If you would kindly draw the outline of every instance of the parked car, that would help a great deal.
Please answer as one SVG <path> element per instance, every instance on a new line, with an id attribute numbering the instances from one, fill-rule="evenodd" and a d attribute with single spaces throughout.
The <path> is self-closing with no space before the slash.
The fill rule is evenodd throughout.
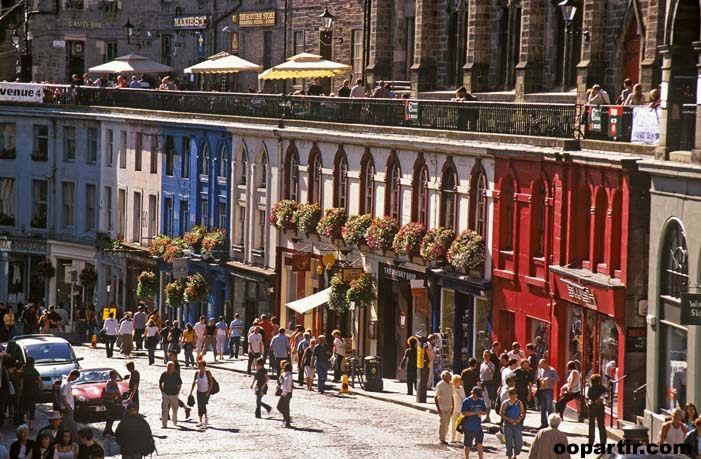
<path id="1" fill-rule="evenodd" d="M 27 357 L 32 357 L 35 362 L 35 367 L 41 376 L 42 382 L 40 402 L 52 401 L 52 385 L 54 381 L 64 379 L 73 369 L 80 369 L 79 361 L 83 358 L 77 358 L 71 344 L 63 338 L 52 335 L 21 335 L 15 337 L 7 343 L 6 351 L 19 362 L 26 363 Z"/>
<path id="2" fill-rule="evenodd" d="M 73 394 L 75 398 L 75 419 L 80 422 L 101 422 L 107 420 L 108 410 L 102 397 L 102 392 L 109 379 L 110 372 L 115 370 L 108 368 L 95 368 L 93 369 L 82 369 L 80 377 L 73 383 Z M 122 396 L 127 392 L 129 387 L 128 382 L 118 374 L 117 380 L 120 392 Z"/>

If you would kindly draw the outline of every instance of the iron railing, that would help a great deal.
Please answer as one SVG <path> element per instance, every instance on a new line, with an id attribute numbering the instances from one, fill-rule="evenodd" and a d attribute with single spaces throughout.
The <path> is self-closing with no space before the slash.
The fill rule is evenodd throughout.
<path id="1" fill-rule="evenodd" d="M 690 150 L 694 149 L 696 140 L 696 129 L 697 109 L 697 105 L 691 104 L 686 104 L 682 106 L 681 117 L 680 150 L 690 151 Z"/>

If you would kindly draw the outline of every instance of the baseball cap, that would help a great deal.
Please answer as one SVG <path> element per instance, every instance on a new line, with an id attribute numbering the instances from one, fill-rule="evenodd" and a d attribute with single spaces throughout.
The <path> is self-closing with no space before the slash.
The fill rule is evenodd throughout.
<path id="1" fill-rule="evenodd" d="M 478 386 L 474 386 L 471 391 L 471 392 L 476 394 L 478 395 L 482 393 L 482 389 Z"/>

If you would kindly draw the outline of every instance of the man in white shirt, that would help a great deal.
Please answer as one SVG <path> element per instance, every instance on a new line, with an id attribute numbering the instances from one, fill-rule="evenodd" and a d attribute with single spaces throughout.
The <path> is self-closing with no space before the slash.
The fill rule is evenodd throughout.
<path id="1" fill-rule="evenodd" d="M 114 345 L 116 341 L 119 329 L 119 323 L 114 317 L 114 313 L 110 313 L 108 319 L 106 319 L 103 325 L 104 336 L 106 351 L 107 358 L 112 358 L 113 354 Z"/>
<path id="2" fill-rule="evenodd" d="M 516 342 L 515 341 L 512 345 L 512 350 L 508 353 L 508 357 L 511 359 L 515 359 L 519 361 L 523 360 L 527 358 L 525 353 L 521 348 L 520 343 Z"/>
<path id="3" fill-rule="evenodd" d="M 359 79 L 356 80 L 356 84 L 351 88 L 350 95 L 351 98 L 362 98 L 366 97 L 365 88 L 363 84 L 363 80 L 359 78 Z"/>
<path id="4" fill-rule="evenodd" d="M 61 408 L 63 416 L 63 423 L 62 421 L 63 430 L 70 430 L 77 439 L 77 431 L 74 416 L 75 403 L 72 391 L 73 386 L 73 382 L 79 378 L 80 374 L 79 370 L 72 370 L 69 374 L 66 380 L 63 381 L 60 388 L 61 404 Z"/>
<path id="5" fill-rule="evenodd" d="M 244 324 L 240 317 L 239 313 L 235 313 L 234 320 L 230 322 L 229 329 L 229 359 L 238 358 L 241 339 Z"/>
<path id="6" fill-rule="evenodd" d="M 447 371 L 443 371 L 441 374 L 441 380 L 436 386 L 434 400 L 439 416 L 439 441 L 443 444 L 447 444 L 446 437 L 450 426 L 450 422 L 453 411 L 453 391 L 451 383 L 451 374 Z"/>
<path id="7" fill-rule="evenodd" d="M 263 340 L 261 334 L 261 327 L 255 327 L 253 332 L 248 336 L 248 360 L 247 373 L 250 377 L 251 373 L 252 363 L 263 354 Z"/>
<path id="8" fill-rule="evenodd" d="M 200 320 L 193 326 L 196 336 L 196 349 L 195 349 L 198 354 L 203 351 L 205 341 L 206 325 L 206 320 L 205 316 L 200 316 Z"/>

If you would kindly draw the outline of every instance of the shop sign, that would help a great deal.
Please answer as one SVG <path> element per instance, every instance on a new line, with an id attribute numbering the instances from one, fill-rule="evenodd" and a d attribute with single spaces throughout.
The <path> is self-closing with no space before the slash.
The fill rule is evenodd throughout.
<path id="1" fill-rule="evenodd" d="M 401 269 L 396 268 L 391 266 L 384 265 L 383 270 L 383 276 L 388 279 L 395 280 L 411 281 L 417 279 L 417 274 L 413 272 Z"/>
<path id="2" fill-rule="evenodd" d="M 239 50 L 239 33 L 238 31 L 235 31 L 231 32 L 231 49 L 232 53 L 237 53 Z"/>
<path id="3" fill-rule="evenodd" d="M 681 293 L 681 325 L 701 325 L 701 294 Z"/>
<path id="4" fill-rule="evenodd" d="M 647 327 L 628 327 L 626 331 L 626 352 L 647 352 Z"/>
<path id="5" fill-rule="evenodd" d="M 413 121 L 418 120 L 418 101 L 414 101 L 406 100 L 404 106 L 405 104 L 405 112 L 404 121 Z"/>
<path id="6" fill-rule="evenodd" d="M 651 109 L 646 106 L 637 106 L 633 108 L 633 115 L 631 137 L 631 142 L 655 145 L 659 142 L 660 134 L 660 122 L 661 110 L 659 107 L 655 109 Z"/>
<path id="7" fill-rule="evenodd" d="M 197 30 L 206 29 L 208 25 L 208 17 L 205 15 L 192 15 L 188 16 L 175 16 L 173 19 L 173 29 L 178 30 Z"/>
<path id="8" fill-rule="evenodd" d="M 66 41 L 64 40 L 55 40 L 52 42 L 52 46 L 55 48 L 65 48 L 66 46 Z"/>
<path id="9" fill-rule="evenodd" d="M 102 29 L 103 27 L 102 22 L 98 21 L 86 20 L 73 20 L 69 21 L 69 28 L 82 29 Z"/>
<path id="10" fill-rule="evenodd" d="M 560 279 L 565 285 L 567 290 L 567 294 L 570 300 L 577 303 L 582 304 L 589 307 L 596 308 L 597 304 L 596 297 L 594 291 L 589 288 L 563 278 Z"/>
<path id="11" fill-rule="evenodd" d="M 358 279 L 364 272 L 363 268 L 344 267 L 341 272 L 342 274 L 342 281 L 345 283 L 349 283 L 354 280 Z"/>
<path id="12" fill-rule="evenodd" d="M 293 254 L 291 261 L 291 268 L 292 272 L 307 272 L 311 270 L 311 256 L 308 254 Z"/>
<path id="13" fill-rule="evenodd" d="M 104 308 L 103 311 L 103 321 L 108 319 L 110 315 L 110 314 L 114 314 L 114 317 L 117 318 L 117 308 Z"/>
<path id="14" fill-rule="evenodd" d="M 14 102 L 37 103 L 43 103 L 43 88 L 41 84 L 18 83 L 10 83 L 4 82 L 0 84 L 0 102 Z"/>
<path id="15" fill-rule="evenodd" d="M 590 107 L 590 123 L 589 130 L 593 132 L 601 132 L 602 128 L 601 112 L 601 108 L 597 107 Z"/>
<path id="16" fill-rule="evenodd" d="M 274 26 L 276 23 L 276 11 L 260 11 L 256 12 L 240 13 L 238 20 L 240 27 L 249 27 L 270 26 Z"/>
<path id="17" fill-rule="evenodd" d="M 205 41 L 204 34 L 201 32 L 195 32 L 196 36 L 196 53 L 198 58 L 204 58 L 205 54 Z"/>

